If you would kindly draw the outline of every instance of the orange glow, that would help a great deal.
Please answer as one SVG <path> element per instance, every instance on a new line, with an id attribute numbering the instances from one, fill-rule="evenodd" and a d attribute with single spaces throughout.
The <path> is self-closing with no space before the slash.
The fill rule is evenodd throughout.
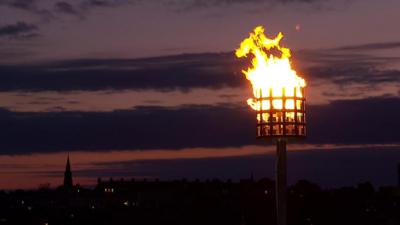
<path id="1" fill-rule="evenodd" d="M 258 26 L 250 34 L 250 36 L 241 42 L 240 47 L 236 51 L 236 56 L 239 58 L 251 56 L 251 66 L 245 70 L 242 71 L 251 83 L 253 88 L 253 98 L 248 99 L 247 102 L 254 110 L 269 110 L 271 106 L 270 100 L 257 101 L 257 98 L 264 97 L 280 97 L 284 96 L 289 97 L 304 97 L 301 88 L 306 86 L 305 80 L 298 76 L 295 70 L 292 68 L 290 60 L 291 54 L 290 49 L 284 47 L 279 44 L 284 35 L 280 32 L 275 38 L 271 39 L 267 38 L 264 33 L 264 29 L 262 26 Z M 283 100 L 280 98 L 272 100 L 272 108 L 277 109 L 295 109 L 295 103 L 293 98 L 285 101 L 285 106 L 283 106 Z M 300 108 L 301 100 L 296 103 L 296 108 Z M 263 118 L 264 120 L 268 120 L 268 118 Z"/>

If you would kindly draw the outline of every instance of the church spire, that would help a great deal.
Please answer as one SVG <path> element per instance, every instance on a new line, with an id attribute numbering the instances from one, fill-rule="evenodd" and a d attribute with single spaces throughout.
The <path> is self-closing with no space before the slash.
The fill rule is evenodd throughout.
<path id="1" fill-rule="evenodd" d="M 67 188 L 72 188 L 73 184 L 72 177 L 71 167 L 70 165 L 69 154 L 68 152 L 66 167 L 64 175 L 64 187 Z"/>

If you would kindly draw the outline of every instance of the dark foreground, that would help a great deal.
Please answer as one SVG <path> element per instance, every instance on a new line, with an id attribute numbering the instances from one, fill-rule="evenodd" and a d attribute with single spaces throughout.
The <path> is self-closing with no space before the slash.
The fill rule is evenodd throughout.
<path id="1" fill-rule="evenodd" d="M 203 182 L 197 181 L 190 182 L 185 180 L 164 182 L 160 181 L 114 181 L 100 182 L 95 189 L 84 189 L 78 186 L 71 188 L 59 188 L 55 190 L 45 188 L 35 191 L 28 191 L 0 192 L 0 224 L 19 224 L 23 225 L 38 224 L 61 225 L 65 224 L 96 225 L 128 224 L 151 225 L 155 224 L 164 225 L 260 225 L 275 224 L 274 182 L 267 179 L 256 181 L 250 179 L 236 183 L 228 181 L 224 182 L 216 180 Z M 377 191 L 368 183 L 359 184 L 358 186 L 327 190 L 323 190 L 318 186 L 306 181 L 300 181 L 295 185 L 289 188 L 289 214 L 288 223 L 302 225 L 400 225 L 400 188 L 391 187 L 381 188 Z"/>

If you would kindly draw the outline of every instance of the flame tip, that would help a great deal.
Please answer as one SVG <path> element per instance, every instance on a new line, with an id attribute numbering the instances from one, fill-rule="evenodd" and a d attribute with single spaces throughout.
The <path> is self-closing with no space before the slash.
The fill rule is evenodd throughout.
<path id="1" fill-rule="evenodd" d="M 290 49 L 282 46 L 280 42 L 284 36 L 282 32 L 280 32 L 273 38 L 266 37 L 264 33 L 265 29 L 261 25 L 256 27 L 250 32 L 249 37 L 243 40 L 240 44 L 240 48 L 236 49 L 236 55 L 238 58 L 247 57 L 248 55 L 252 55 L 251 66 L 242 72 L 251 83 L 253 87 L 253 96 L 258 99 L 261 91 L 268 97 L 271 93 L 274 96 L 282 96 L 282 89 L 285 89 L 285 96 L 303 96 L 300 89 L 306 85 L 305 80 L 298 76 L 295 70 L 291 66 L 291 60 L 290 62 L 291 53 Z M 262 103 L 256 99 L 251 98 L 247 100 L 247 104 L 252 108 L 256 110 L 261 108 L 266 109 L 270 107 L 278 108 L 282 106 L 282 99 L 279 104 L 275 99 L 272 105 L 266 101 L 261 101 Z M 291 105 L 285 107 L 294 107 L 294 101 Z M 301 87 L 296 89 L 296 93 L 294 93 L 295 87 Z"/>

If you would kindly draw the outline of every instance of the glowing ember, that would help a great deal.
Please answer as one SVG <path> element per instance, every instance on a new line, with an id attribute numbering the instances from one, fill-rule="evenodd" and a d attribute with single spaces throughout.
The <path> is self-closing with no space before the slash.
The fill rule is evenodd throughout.
<path id="1" fill-rule="evenodd" d="M 236 56 L 240 58 L 252 55 L 252 66 L 242 71 L 246 76 L 252 85 L 254 98 L 247 99 L 247 103 L 255 110 L 269 110 L 272 104 L 273 109 L 289 109 L 301 108 L 301 101 L 296 102 L 296 108 L 294 97 L 303 97 L 302 88 L 306 86 L 304 79 L 298 76 L 295 70 L 291 66 L 290 58 L 291 54 L 289 49 L 281 46 L 280 42 L 283 37 L 283 33 L 279 33 L 275 38 L 271 39 L 267 38 L 264 33 L 264 27 L 258 26 L 251 32 L 249 37 L 242 41 L 241 45 L 236 51 Z M 287 113 L 287 117 L 294 119 L 291 115 Z M 271 96 L 273 101 L 266 99 Z M 267 122 L 269 118 L 262 118 Z M 283 96 L 288 99 L 283 100 Z"/>

